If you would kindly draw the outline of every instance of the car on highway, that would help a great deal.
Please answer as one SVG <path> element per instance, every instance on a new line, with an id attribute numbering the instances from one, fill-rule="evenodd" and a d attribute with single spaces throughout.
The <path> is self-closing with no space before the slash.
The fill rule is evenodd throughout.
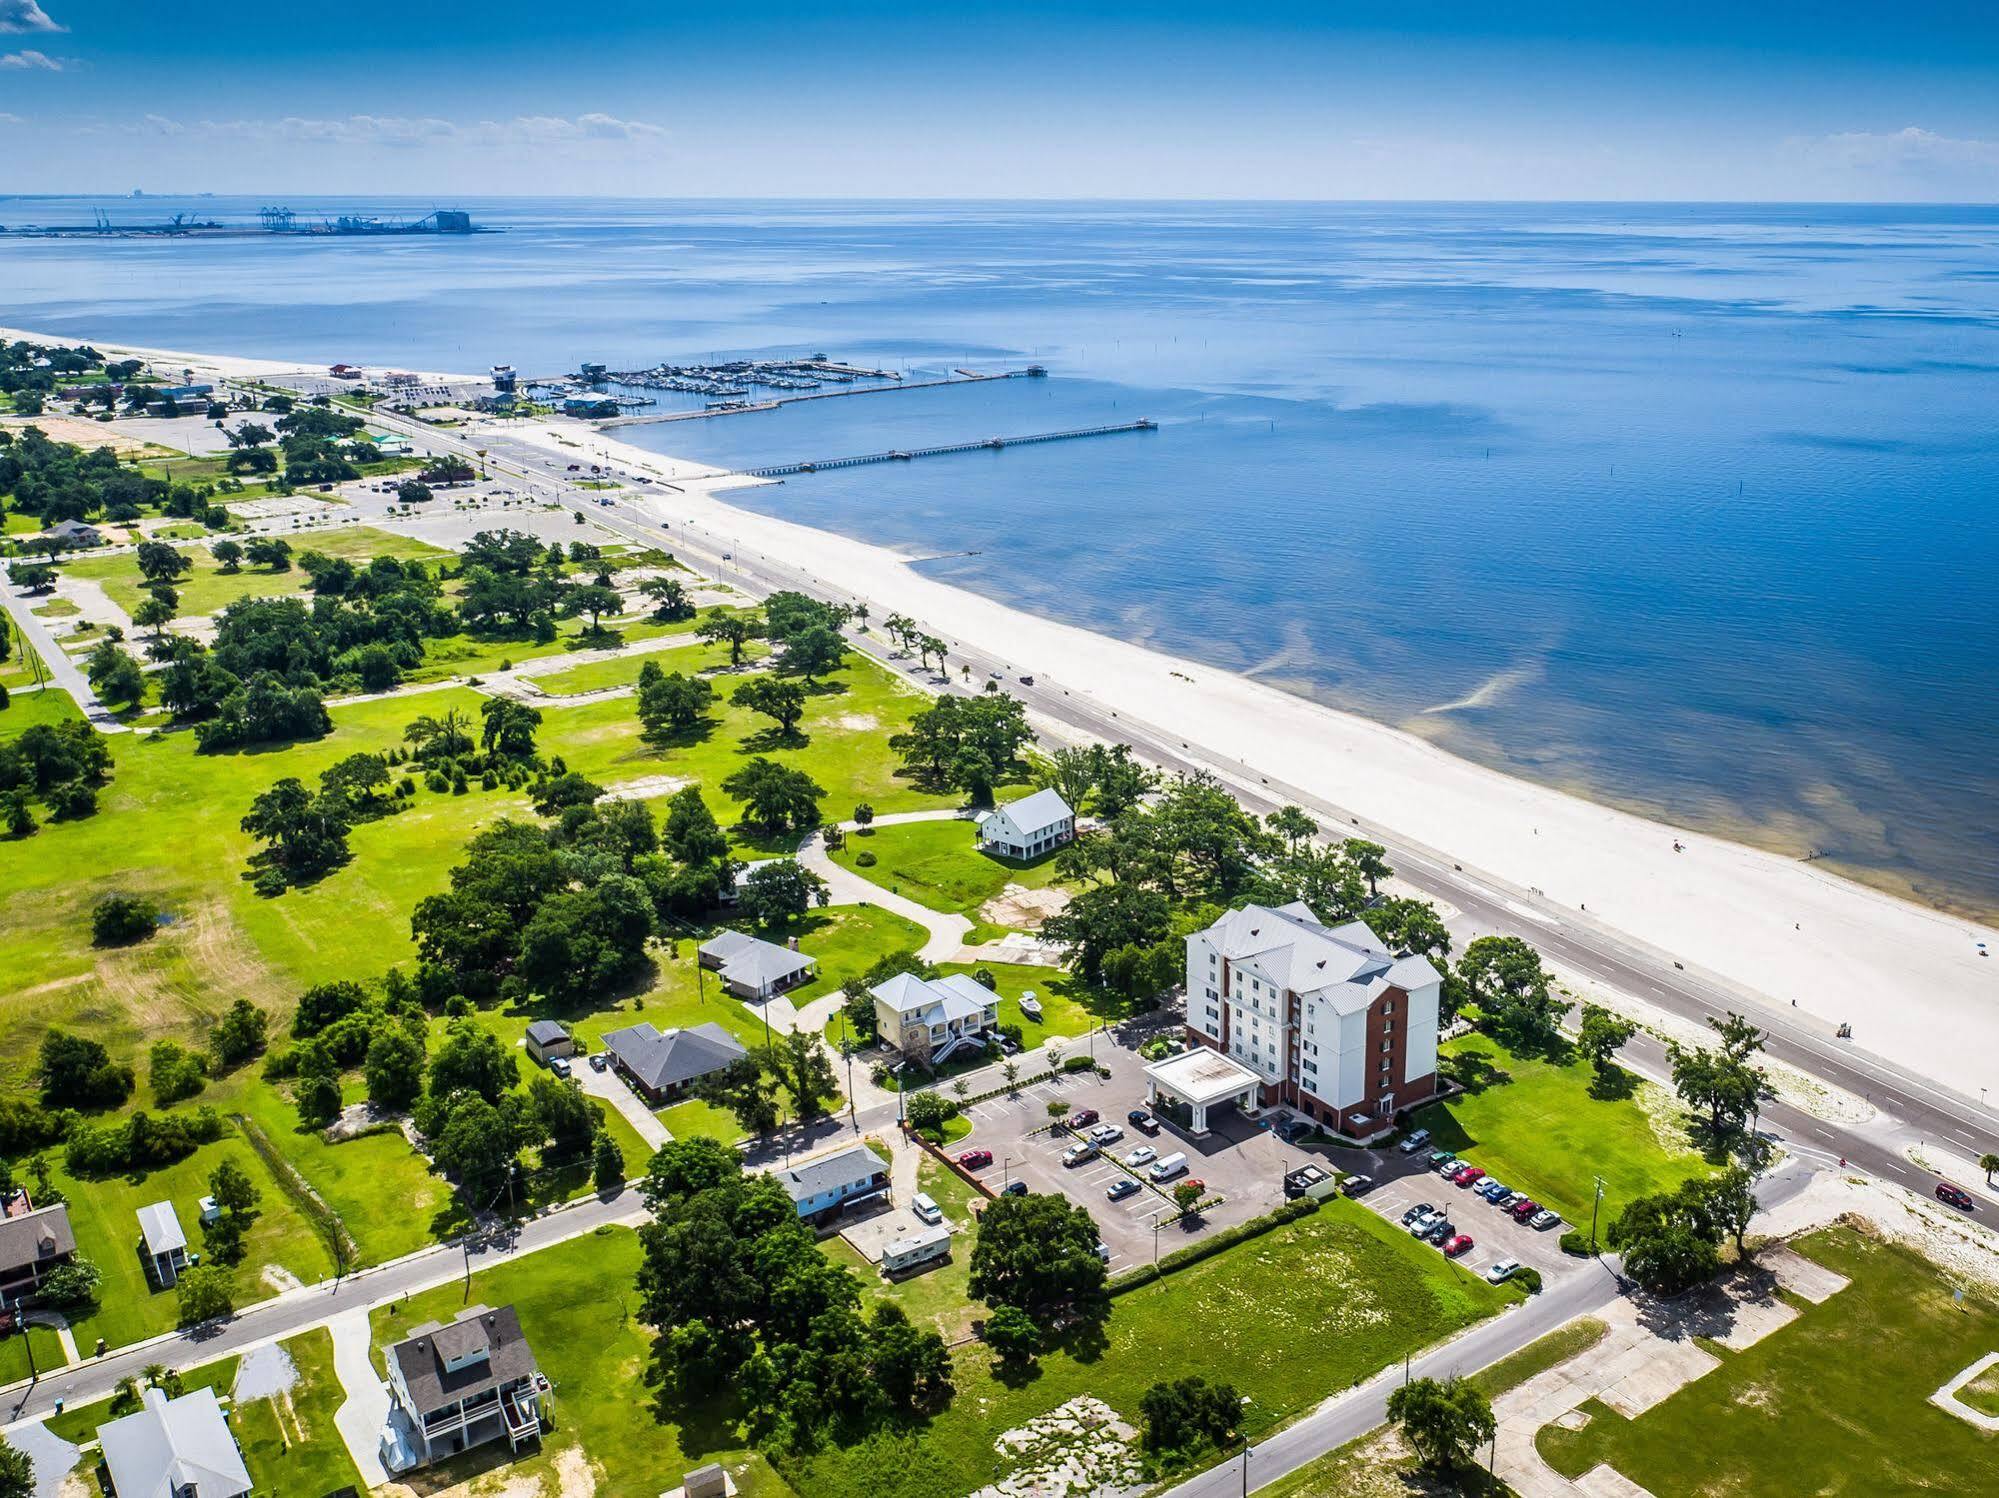
<path id="1" fill-rule="evenodd" d="M 1474 1240 L 1468 1235 L 1456 1234 L 1438 1245 L 1446 1257 L 1454 1258 L 1459 1257 L 1468 1252 L 1474 1247 Z"/>
<path id="2" fill-rule="evenodd" d="M 1408 1226 L 1414 1223 L 1418 1218 L 1435 1214 L 1438 1210 L 1434 1205 L 1427 1203 L 1417 1203 L 1404 1212 L 1401 1219 L 1403 1225 Z"/>
<path id="3" fill-rule="evenodd" d="M 1490 1283 L 1497 1284 L 1502 1283 L 1513 1276 L 1522 1267 L 1518 1260 L 1510 1258 L 1504 1258 L 1489 1266 L 1485 1273 L 1485 1277 Z"/>
<path id="4" fill-rule="evenodd" d="M 1975 1198 L 1965 1189 L 1948 1182 L 1938 1182 L 1934 1193 L 1937 1199 L 1963 1211 L 1970 1211 L 1975 1209 Z"/>
<path id="5" fill-rule="evenodd" d="M 1429 1143 L 1431 1136 L 1427 1129 L 1417 1129 L 1398 1144 L 1398 1150 L 1404 1154 L 1413 1154 Z"/>
<path id="6" fill-rule="evenodd" d="M 1151 1163 L 1158 1158 L 1157 1149 L 1150 1145 L 1143 1145 L 1124 1156 L 1124 1164 L 1134 1169 Z"/>
<path id="7" fill-rule="evenodd" d="M 1528 1225 L 1537 1230 L 1545 1230 L 1561 1225 L 1562 1219 L 1559 1214 L 1547 1209 L 1543 1209 L 1535 1213 L 1528 1220 Z"/>
<path id="8" fill-rule="evenodd" d="M 1067 1125 L 1072 1130 L 1078 1130 L 1095 1124 L 1099 1121 L 1100 1115 L 1096 1109 L 1086 1108 L 1077 1111 L 1068 1118 Z"/>
<path id="9" fill-rule="evenodd" d="M 982 1149 L 971 1149 L 958 1154 L 957 1161 L 960 1166 L 967 1169 L 979 1169 L 990 1165 L 994 1159 L 990 1150 Z"/>
<path id="10" fill-rule="evenodd" d="M 1092 1128 L 1087 1137 L 1100 1148 L 1123 1137 L 1123 1129 L 1119 1126 L 1108 1122 Z"/>
<path id="11" fill-rule="evenodd" d="M 1518 1221 L 1525 1223 L 1543 1209 L 1533 1199 L 1524 1197 L 1511 1205 L 1507 1210 Z"/>
<path id="12" fill-rule="evenodd" d="M 1096 1146 L 1085 1140 L 1072 1145 L 1062 1154 L 1061 1161 L 1065 1168 L 1073 1168 L 1097 1156 L 1099 1152 Z"/>
<path id="13" fill-rule="evenodd" d="M 1031 674 L 1023 674 L 1018 677 L 1021 684 L 1026 685 L 1031 687 L 1035 685 L 1035 677 Z"/>
<path id="14" fill-rule="evenodd" d="M 1429 1222 L 1417 1236 L 1425 1241 L 1435 1244 L 1439 1244 L 1450 1238 L 1457 1236 L 1457 1228 L 1447 1217 L 1440 1214 Z"/>
<path id="15" fill-rule="evenodd" d="M 999 1194 L 1003 1196 L 1024 1196 L 1030 1193 L 1026 1181 L 1014 1180 L 1005 1185 Z"/>
<path id="16" fill-rule="evenodd" d="M 1142 1189 L 1138 1182 L 1129 1177 L 1119 1177 L 1106 1188 L 1106 1198 L 1114 1203 L 1137 1193 Z"/>

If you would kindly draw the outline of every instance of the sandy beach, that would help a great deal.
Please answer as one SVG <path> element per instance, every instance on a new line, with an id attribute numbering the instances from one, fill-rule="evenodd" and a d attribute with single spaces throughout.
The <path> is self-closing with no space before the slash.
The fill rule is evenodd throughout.
<path id="1" fill-rule="evenodd" d="M 1591 926 L 1795 1014 L 1806 1029 L 1851 1024 L 1854 1044 L 1976 1101 L 1987 1088 L 1999 1094 L 1999 955 L 1999 931 L 1859 885 L 1794 859 L 1648 820 L 1460 759 L 1415 736 L 1198 663 L 1045 619 L 922 575 L 888 549 L 730 505 L 730 491 L 756 482 L 648 452 L 574 421 L 506 422 L 507 435 L 575 457 L 583 451 L 676 486 L 637 501 L 668 526 L 696 525 L 745 555 L 758 553 L 816 575 L 830 593 L 866 601 L 876 619 L 898 610 L 1011 676 L 1024 672 L 1185 739 L 1238 779 L 1266 775 L 1301 787 L 1489 879 L 1495 895 L 1533 891 L 1567 910 L 1565 924 Z M 299 370 L 303 365 L 133 349 L 100 343 L 96 347 L 239 377 Z M 1541 913 L 1520 899 L 1507 900 L 1530 939 Z M 49 341 L 49 335 L 0 330 L 0 335 Z"/>
<path id="2" fill-rule="evenodd" d="M 681 492 L 644 500 L 663 522 L 691 522 L 737 545 L 812 572 L 833 592 L 866 601 L 876 618 L 898 610 L 1014 675 L 1026 671 L 1204 747 L 1239 774 L 1263 774 L 1298 785 L 1516 890 L 1537 890 L 1584 921 L 1718 979 L 1833 1028 L 1850 1022 L 1855 1044 L 1976 1100 L 1984 1087 L 1999 1090 L 1999 956 L 1999 932 L 1761 850 L 1651 821 L 1462 760 L 1412 735 L 1211 667 L 1042 618 L 926 577 L 887 549 L 729 505 L 728 492 L 755 483 L 645 451 L 576 424 L 509 425 L 510 434 L 567 452 L 579 443 L 631 469 L 675 483 Z M 1523 902 L 1514 906 L 1531 940 L 1536 912 Z"/>

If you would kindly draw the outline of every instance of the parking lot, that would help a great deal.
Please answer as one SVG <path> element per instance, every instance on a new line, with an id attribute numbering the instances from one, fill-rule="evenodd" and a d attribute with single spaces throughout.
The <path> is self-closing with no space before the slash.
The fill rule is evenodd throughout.
<path id="1" fill-rule="evenodd" d="M 1560 1252 L 1559 1240 L 1568 1223 L 1537 1230 L 1515 1220 L 1507 1210 L 1487 1201 L 1470 1188 L 1460 1188 L 1427 1166 L 1428 1148 L 1408 1156 L 1393 1148 L 1381 1151 L 1339 1151 L 1339 1163 L 1345 1168 L 1370 1175 L 1376 1183 L 1356 1199 L 1400 1227 L 1405 1212 L 1425 1202 L 1445 1212 L 1458 1232 L 1472 1237 L 1475 1246 L 1457 1261 L 1479 1274 L 1501 1259 L 1515 1259 L 1551 1278 L 1575 1265 Z M 1465 1163 L 1477 1164 L 1474 1152 Z"/>

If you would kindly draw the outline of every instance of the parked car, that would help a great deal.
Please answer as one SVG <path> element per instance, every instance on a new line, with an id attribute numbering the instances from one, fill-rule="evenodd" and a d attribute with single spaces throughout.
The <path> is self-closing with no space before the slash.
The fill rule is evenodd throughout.
<path id="1" fill-rule="evenodd" d="M 1544 1230 L 1558 1226 L 1562 1221 L 1560 1215 L 1550 1210 L 1544 1209 L 1537 1212 L 1528 1220 L 1531 1227 L 1538 1230 Z"/>
<path id="2" fill-rule="evenodd" d="M 1024 1196 L 1030 1193 L 1026 1181 L 1014 1180 L 1004 1186 L 1000 1194 L 1004 1196 Z"/>
<path id="3" fill-rule="evenodd" d="M 1363 1173 L 1353 1173 L 1344 1178 L 1340 1184 L 1340 1190 L 1348 1197 L 1356 1197 L 1372 1188 L 1375 1183 L 1372 1177 Z"/>
<path id="4" fill-rule="evenodd" d="M 1071 1115 L 1067 1121 L 1069 1127 L 1073 1130 L 1078 1130 L 1098 1123 L 1100 1115 L 1096 1109 L 1084 1108 Z"/>
<path id="5" fill-rule="evenodd" d="M 911 1199 L 911 1209 L 919 1219 L 928 1224 L 937 1224 L 943 1220 L 943 1212 L 934 1199 L 924 1192 L 918 1191 Z"/>
<path id="6" fill-rule="evenodd" d="M 557 1077 L 566 1078 L 572 1076 L 572 1066 L 567 1057 L 551 1057 L 548 1063 L 550 1071 Z"/>
<path id="7" fill-rule="evenodd" d="M 1441 1148 L 1437 1148 L 1429 1152 L 1424 1162 L 1426 1168 L 1434 1169 L 1447 1162 L 1456 1159 L 1453 1151 Z"/>
<path id="8" fill-rule="evenodd" d="M 979 1169 L 989 1166 L 994 1159 L 990 1150 L 982 1149 L 972 1149 L 963 1152 L 957 1157 L 958 1163 L 966 1169 Z"/>
<path id="9" fill-rule="evenodd" d="M 1418 1203 L 1407 1210 L 1402 1216 L 1401 1221 L 1406 1226 L 1413 1224 L 1418 1218 L 1435 1214 L 1437 1209 L 1434 1205 L 1427 1203 Z"/>
<path id="10" fill-rule="evenodd" d="M 1455 1225 L 1445 1216 L 1441 1214 L 1429 1222 L 1418 1236 L 1424 1240 L 1435 1244 L 1439 1244 L 1450 1238 L 1457 1236 Z"/>
<path id="11" fill-rule="evenodd" d="M 1456 1258 L 1471 1250 L 1474 1246 L 1474 1241 L 1469 1235 L 1457 1234 L 1442 1242 L 1439 1246 L 1446 1257 Z"/>
<path id="12" fill-rule="evenodd" d="M 1465 1165 L 1452 1172 L 1449 1179 L 1461 1189 L 1469 1188 L 1485 1178 L 1485 1173 L 1477 1166 Z"/>
<path id="13" fill-rule="evenodd" d="M 1939 1182 L 1935 1189 L 1935 1197 L 1947 1204 L 1964 1211 L 1972 1211 L 1975 1207 L 1975 1199 L 1968 1191 L 1949 1182 Z"/>
<path id="14" fill-rule="evenodd" d="M 1493 1263 L 1485 1272 L 1485 1277 L 1490 1283 L 1499 1284 L 1512 1277 L 1521 1267 L 1519 1261 L 1511 1258 L 1506 1258 Z"/>
<path id="15" fill-rule="evenodd" d="M 1459 1169 L 1463 1168 L 1464 1163 L 1453 1155 L 1446 1155 L 1443 1159 L 1439 1160 L 1433 1168 L 1435 1173 L 1447 1178 Z"/>
<path id="16" fill-rule="evenodd" d="M 1103 1123 L 1090 1130 L 1089 1139 L 1100 1147 L 1115 1141 L 1123 1137 L 1123 1129 L 1115 1124 Z"/>
<path id="17" fill-rule="evenodd" d="M 1021 684 L 1031 686 L 1035 685 L 1035 677 L 1031 674 L 1023 674 L 1018 677 Z"/>
<path id="18" fill-rule="evenodd" d="M 1097 1156 L 1099 1152 L 1096 1146 L 1085 1140 L 1072 1145 L 1060 1157 L 1065 1168 L 1073 1168 Z"/>
<path id="19" fill-rule="evenodd" d="M 1119 1177 L 1106 1188 L 1106 1195 L 1109 1201 L 1117 1202 L 1137 1193 L 1141 1190 L 1139 1183 L 1129 1177 Z"/>
<path id="20" fill-rule="evenodd" d="M 1101 1262 L 1108 1264 L 1111 1257 L 1111 1252 L 1105 1242 L 1099 1240 L 1095 1246 L 1095 1251 Z"/>
<path id="21" fill-rule="evenodd" d="M 1157 1133 L 1160 1125 L 1150 1112 L 1142 1108 L 1134 1108 L 1127 1113 L 1127 1122 L 1132 1126 L 1149 1135 Z"/>
<path id="22" fill-rule="evenodd" d="M 1517 1221 L 1526 1222 L 1542 1209 L 1539 1204 L 1530 1198 L 1522 1198 L 1514 1203 L 1507 1209 Z"/>
<path id="23" fill-rule="evenodd" d="M 591 1053 L 588 1057 L 588 1063 L 592 1070 L 602 1072 L 606 1070 L 609 1064 L 608 1052 Z"/>
<path id="24" fill-rule="evenodd" d="M 1476 1188 L 1477 1194 L 1491 1201 L 1497 1202 L 1503 1196 L 1511 1197 L 1514 1193 L 1496 1179 L 1489 1177 Z"/>
<path id="25" fill-rule="evenodd" d="M 1413 1154 L 1428 1144 L 1431 1138 L 1430 1132 L 1426 1129 L 1418 1129 L 1398 1143 L 1398 1150 L 1404 1154 Z"/>
<path id="26" fill-rule="evenodd" d="M 1142 1145 L 1125 1155 L 1125 1163 L 1128 1167 L 1137 1168 L 1151 1163 L 1158 1158 L 1157 1150 L 1152 1145 Z"/>
<path id="27" fill-rule="evenodd" d="M 1426 1233 L 1431 1226 L 1442 1219 L 1443 1214 L 1433 1207 L 1427 1207 L 1405 1226 L 1411 1235 L 1420 1238 Z"/>

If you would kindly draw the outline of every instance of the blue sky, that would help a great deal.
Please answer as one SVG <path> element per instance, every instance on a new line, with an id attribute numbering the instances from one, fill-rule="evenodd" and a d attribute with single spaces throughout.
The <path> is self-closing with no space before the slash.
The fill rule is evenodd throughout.
<path id="1" fill-rule="evenodd" d="M 786 196 L 1796 199 L 1991 201 L 1999 197 L 1999 5 L 1951 0 L 1766 0 L 1623 7 L 1566 0 L 1322 0 L 1313 4 L 795 4 L 714 5 L 433 0 L 200 0 L 0 0 L 0 184 L 14 191 L 616 193 L 638 196 Z"/>

